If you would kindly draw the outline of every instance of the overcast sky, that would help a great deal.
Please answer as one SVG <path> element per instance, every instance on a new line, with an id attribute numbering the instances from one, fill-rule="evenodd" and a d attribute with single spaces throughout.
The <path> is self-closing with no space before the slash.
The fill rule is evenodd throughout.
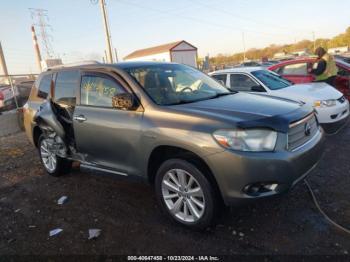
<path id="1" fill-rule="evenodd" d="M 135 50 L 178 40 L 185 40 L 198 47 L 199 56 L 239 52 L 243 50 L 242 35 L 244 33 L 247 48 L 262 47 L 272 44 L 291 43 L 304 39 L 312 39 L 313 30 L 317 37 L 331 37 L 343 32 L 350 24 L 350 0 L 327 1 L 319 0 L 213 0 L 106 0 L 113 44 L 118 51 L 119 59 Z M 1 0 L 0 5 L 0 38 L 8 65 L 10 74 L 18 73 L 37 72 L 35 61 L 30 28 L 32 21 L 29 8 L 40 8 L 48 10 L 50 28 L 54 53 L 66 62 L 71 62 L 76 60 L 101 59 L 105 48 L 105 41 L 100 6 L 89 0 L 21 0 L 13 1 Z"/>

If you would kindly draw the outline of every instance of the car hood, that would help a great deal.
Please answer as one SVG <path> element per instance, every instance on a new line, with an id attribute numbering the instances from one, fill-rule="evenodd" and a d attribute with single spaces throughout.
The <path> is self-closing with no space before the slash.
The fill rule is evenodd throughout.
<path id="1" fill-rule="evenodd" d="M 287 132 L 288 130 L 289 123 L 300 119 L 312 112 L 312 109 L 300 103 L 281 98 L 272 98 L 267 96 L 243 93 L 238 92 L 234 94 L 212 99 L 191 103 L 173 106 L 171 107 L 182 114 L 194 114 L 206 118 L 233 123 L 237 126 L 242 128 L 257 127 L 268 127 L 280 132 Z"/>
<path id="2" fill-rule="evenodd" d="M 314 101 L 319 100 L 338 99 L 343 95 L 337 90 L 331 86 L 326 83 L 309 83 L 307 84 L 298 84 L 294 85 L 278 90 L 273 91 L 272 94 L 275 95 L 305 102 L 309 102 L 313 104 Z"/>

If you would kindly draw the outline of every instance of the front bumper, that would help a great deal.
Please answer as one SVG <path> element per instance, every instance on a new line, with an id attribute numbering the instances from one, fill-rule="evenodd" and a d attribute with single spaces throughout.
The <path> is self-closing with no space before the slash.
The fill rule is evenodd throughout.
<path id="1" fill-rule="evenodd" d="M 324 134 L 321 128 L 320 131 L 308 142 L 303 146 L 297 150 L 292 152 L 288 151 L 264 152 L 254 153 L 256 152 L 235 152 L 227 150 L 223 152 L 208 156 L 206 160 L 215 177 L 224 201 L 226 205 L 237 205 L 246 204 L 254 200 L 281 194 L 286 192 L 304 177 L 316 166 L 322 155 L 324 143 Z M 277 184 L 277 187 L 272 191 L 268 193 L 255 196 L 246 193 L 244 190 L 247 186 L 255 183 L 269 183 Z"/>
<path id="2" fill-rule="evenodd" d="M 348 117 L 349 115 L 349 103 L 347 99 L 344 103 L 341 103 L 337 101 L 335 106 L 331 107 L 319 108 L 316 109 L 317 114 L 317 118 L 320 124 L 322 124 L 335 123 L 344 119 Z"/>

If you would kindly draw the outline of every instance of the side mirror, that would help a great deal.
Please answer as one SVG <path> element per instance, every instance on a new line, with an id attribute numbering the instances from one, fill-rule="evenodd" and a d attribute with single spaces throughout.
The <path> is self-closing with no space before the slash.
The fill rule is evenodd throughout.
<path id="1" fill-rule="evenodd" d="M 121 93 L 123 94 L 118 94 L 112 97 L 112 106 L 117 109 L 124 110 L 132 110 L 136 108 L 136 100 L 135 100 L 133 95 L 129 93 Z"/>
<path id="2" fill-rule="evenodd" d="M 251 91 L 256 92 L 266 92 L 266 90 L 260 85 L 255 85 L 257 86 L 252 86 L 251 89 Z"/>

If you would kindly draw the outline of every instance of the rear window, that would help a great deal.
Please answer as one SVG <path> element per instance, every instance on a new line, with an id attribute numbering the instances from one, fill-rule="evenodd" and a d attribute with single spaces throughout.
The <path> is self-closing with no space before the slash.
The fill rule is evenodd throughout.
<path id="1" fill-rule="evenodd" d="M 307 63 L 296 63 L 298 64 L 294 64 L 286 65 L 283 69 L 282 74 L 287 75 L 307 75 Z"/>
<path id="2" fill-rule="evenodd" d="M 221 81 L 225 84 L 223 85 L 226 85 L 227 74 L 219 74 L 217 75 L 212 75 L 212 77 L 219 81 Z"/>
<path id="3" fill-rule="evenodd" d="M 50 87 L 52 78 L 52 74 L 46 74 L 48 75 L 44 75 L 41 80 L 39 86 L 38 97 L 45 99 L 47 98 L 50 91 Z"/>
<path id="4" fill-rule="evenodd" d="M 258 84 L 252 80 L 249 76 L 241 74 L 231 74 L 230 77 L 230 84 L 231 90 L 238 91 L 245 91 L 249 92 L 253 91 L 252 88 L 258 86 Z"/>
<path id="5" fill-rule="evenodd" d="M 60 71 L 62 72 L 58 72 L 57 77 L 55 83 L 55 93 L 54 97 L 56 102 L 68 105 L 75 105 L 76 101 L 76 93 L 77 87 L 79 83 L 80 74 L 79 71 Z"/>

